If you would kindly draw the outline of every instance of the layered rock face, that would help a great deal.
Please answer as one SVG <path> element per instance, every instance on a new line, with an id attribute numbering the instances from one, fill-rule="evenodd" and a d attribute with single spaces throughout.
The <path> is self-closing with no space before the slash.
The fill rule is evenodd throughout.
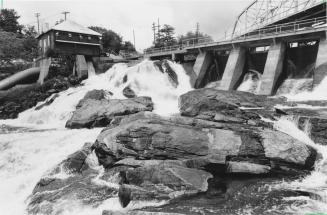
<path id="1" fill-rule="evenodd" d="M 67 121 L 66 126 L 68 128 L 83 128 L 102 127 L 107 125 L 111 122 L 114 117 L 118 116 L 122 116 L 136 113 L 142 111 L 153 111 L 153 104 L 150 97 L 139 97 L 123 100 L 113 99 L 109 99 L 105 97 L 111 93 L 103 91 L 92 91 L 86 94 L 86 95 L 79 103 L 76 108 L 70 120 Z"/>
<path id="2" fill-rule="evenodd" d="M 190 92 L 180 97 L 180 116 L 163 117 L 152 113 L 153 105 L 150 98 L 138 97 L 122 100 L 108 99 L 108 92 L 93 92 L 87 95 L 79 104 L 71 119 L 67 123 L 67 127 L 75 128 L 101 126 L 106 126 L 99 135 L 93 145 L 83 149 L 67 159 L 64 164 L 74 176 L 70 179 L 69 184 L 81 183 L 78 179 L 85 178 L 87 184 L 94 171 L 83 162 L 91 153 L 95 154 L 99 163 L 104 169 L 101 180 L 111 183 L 115 182 L 117 186 L 104 195 L 98 195 L 98 199 L 110 198 L 117 193 L 122 206 L 126 207 L 132 202 L 155 200 L 161 202 L 174 202 L 180 199 L 203 193 L 210 196 L 221 195 L 229 196 L 234 188 L 234 180 L 227 181 L 229 177 L 278 177 L 303 175 L 312 169 L 317 157 L 316 150 L 302 142 L 282 132 L 275 130 L 269 120 L 272 121 L 285 112 L 276 111 L 272 106 L 283 99 L 273 99 L 240 92 L 227 92 L 210 89 L 202 89 Z M 36 211 L 42 199 L 53 198 L 44 192 L 44 196 L 38 198 L 37 193 L 68 183 L 56 180 L 45 183 L 41 180 L 35 188 L 30 208 Z M 222 180 L 228 185 L 220 186 Z M 108 211 L 103 213 L 112 214 Z"/>

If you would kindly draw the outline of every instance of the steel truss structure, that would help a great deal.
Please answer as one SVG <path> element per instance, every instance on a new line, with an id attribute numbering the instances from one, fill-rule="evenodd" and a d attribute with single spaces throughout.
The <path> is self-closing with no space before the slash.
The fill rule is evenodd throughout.
<path id="1" fill-rule="evenodd" d="M 264 27 L 271 24 L 278 22 L 278 21 L 300 12 L 305 11 L 311 8 L 320 4 L 326 4 L 326 0 L 255 0 L 246 8 L 240 13 L 236 20 L 232 33 L 232 37 L 237 37 L 247 33 Z"/>

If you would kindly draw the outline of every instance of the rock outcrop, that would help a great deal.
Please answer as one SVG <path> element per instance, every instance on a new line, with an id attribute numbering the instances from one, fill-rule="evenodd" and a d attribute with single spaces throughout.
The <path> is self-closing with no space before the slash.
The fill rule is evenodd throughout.
<path id="1" fill-rule="evenodd" d="M 131 168 L 120 172 L 126 177 L 118 194 L 124 207 L 132 200 L 146 200 L 150 199 L 169 200 L 206 191 L 206 189 L 199 189 L 207 187 L 205 181 L 213 176 L 218 177 L 230 174 L 264 175 L 297 173 L 312 169 L 316 158 L 316 151 L 304 143 L 276 130 L 270 128 L 250 127 L 243 129 L 238 126 L 225 126 L 220 123 L 210 122 L 206 123 L 200 119 L 191 119 L 187 117 L 169 118 L 164 118 L 149 112 L 135 114 L 121 120 L 119 124 L 104 129 L 93 146 L 100 163 L 108 169 L 118 166 L 125 166 Z M 195 175 L 193 183 L 188 181 L 187 177 L 179 175 L 176 179 L 176 172 L 181 172 L 187 175 Z M 176 180 L 183 181 L 184 185 L 174 186 L 170 183 L 177 184 Z"/>
<path id="2" fill-rule="evenodd" d="M 180 97 L 180 116 L 162 117 L 151 112 L 153 105 L 150 98 L 139 97 L 123 100 L 110 100 L 102 92 L 97 92 L 81 101 L 71 120 L 66 124 L 70 127 L 89 127 L 106 125 L 92 145 L 87 145 L 81 150 L 68 157 L 60 166 L 65 166 L 73 176 L 65 180 L 49 178 L 41 180 L 35 188 L 30 206 L 32 212 L 39 212 L 43 200 L 56 199 L 60 196 L 69 197 L 74 189 L 79 190 L 82 184 L 92 187 L 93 191 L 86 190 L 83 194 L 96 196 L 91 200 L 97 202 L 118 195 L 122 207 L 127 207 L 131 202 L 152 201 L 163 203 L 181 202 L 191 196 L 195 198 L 204 194 L 207 199 L 219 197 L 225 199 L 227 203 L 234 207 L 232 198 L 237 197 L 237 202 L 249 204 L 248 199 L 238 192 L 242 187 L 249 195 L 255 192 L 266 195 L 267 191 L 260 186 L 266 181 L 281 180 L 288 177 L 297 177 L 307 173 L 312 170 L 317 157 L 317 151 L 303 142 L 273 128 L 273 120 L 287 113 L 281 110 L 275 110 L 274 105 L 277 101 L 286 102 L 282 99 L 268 98 L 240 92 L 227 92 L 211 89 L 202 89 L 190 92 Z M 95 155 L 98 162 L 104 170 L 97 178 L 103 184 L 115 184 L 114 188 L 110 189 L 99 186 L 90 185 L 91 178 L 96 176 L 94 171 L 86 161 L 90 155 Z M 275 201 L 274 195 L 280 194 L 271 192 L 269 198 Z M 104 214 L 121 214 L 118 212 L 104 211 Z M 262 200 L 254 195 L 253 199 L 258 203 Z M 295 193 L 282 193 L 283 196 L 291 196 Z M 42 191 L 54 191 L 55 196 Z M 221 208 L 220 212 L 225 212 L 230 209 Z M 63 191 L 59 191 L 60 186 L 64 187 Z M 250 186 L 246 186 L 250 180 Z"/>
<path id="3" fill-rule="evenodd" d="M 127 115 L 137 113 L 143 111 L 153 111 L 153 104 L 150 97 L 138 97 L 124 100 L 114 99 L 107 99 L 106 97 L 107 93 L 93 92 L 89 92 L 79 103 L 76 108 L 71 118 L 67 121 L 66 126 L 68 128 L 85 128 L 100 127 L 104 127 L 110 124 L 114 117 Z"/>

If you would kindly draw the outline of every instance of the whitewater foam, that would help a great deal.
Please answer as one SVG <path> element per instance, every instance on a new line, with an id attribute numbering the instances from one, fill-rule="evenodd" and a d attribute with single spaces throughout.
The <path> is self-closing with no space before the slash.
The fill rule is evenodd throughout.
<path id="1" fill-rule="evenodd" d="M 132 67 L 128 67 L 127 64 L 116 64 L 104 74 L 96 75 L 91 75 L 87 80 L 83 81 L 82 86 L 71 88 L 58 94 L 57 98 L 49 105 L 37 110 L 34 107 L 19 114 L 18 119 L 1 121 L 0 124 L 7 124 L 15 126 L 21 126 L 45 129 L 46 128 L 63 128 L 66 122 L 71 116 L 78 102 L 84 97 L 87 92 L 95 89 L 100 90 L 106 90 L 113 93 L 111 99 L 127 99 L 123 94 L 123 89 L 128 86 L 135 92 L 137 96 L 147 96 L 151 97 L 154 104 L 154 112 L 160 115 L 168 116 L 179 112 L 178 103 L 178 96 L 191 90 L 190 79 L 186 74 L 182 66 L 179 64 L 168 61 L 169 66 L 173 69 L 177 76 L 179 85 L 175 86 L 169 79 L 167 72 L 161 72 L 159 68 L 152 61 L 144 60 L 144 61 Z M 40 101 L 36 106 L 37 107 L 45 103 Z"/>

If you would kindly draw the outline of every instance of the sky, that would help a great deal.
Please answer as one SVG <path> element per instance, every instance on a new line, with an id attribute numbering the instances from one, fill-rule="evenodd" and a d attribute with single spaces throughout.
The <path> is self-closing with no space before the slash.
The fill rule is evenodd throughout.
<path id="1" fill-rule="evenodd" d="M 69 11 L 68 19 L 72 20 L 85 26 L 99 26 L 114 30 L 122 36 L 124 41 L 129 41 L 133 42 L 133 29 L 135 33 L 135 44 L 138 51 L 140 51 L 151 46 L 153 41 L 152 23 L 160 19 L 160 25 L 164 24 L 168 24 L 174 27 L 176 35 L 184 34 L 188 31 L 196 31 L 196 23 L 199 23 L 200 31 L 211 36 L 216 40 L 222 38 L 227 30 L 232 28 L 237 16 L 246 6 L 250 4 L 253 0 L 55 0 L 3 0 L 4 8 L 11 8 L 16 10 L 21 17 L 19 20 L 20 24 L 36 25 L 36 20 L 35 13 L 40 13 L 40 18 L 41 26 L 45 27 L 48 22 L 50 27 L 54 25 L 56 21 L 64 18 L 63 11 Z"/>

